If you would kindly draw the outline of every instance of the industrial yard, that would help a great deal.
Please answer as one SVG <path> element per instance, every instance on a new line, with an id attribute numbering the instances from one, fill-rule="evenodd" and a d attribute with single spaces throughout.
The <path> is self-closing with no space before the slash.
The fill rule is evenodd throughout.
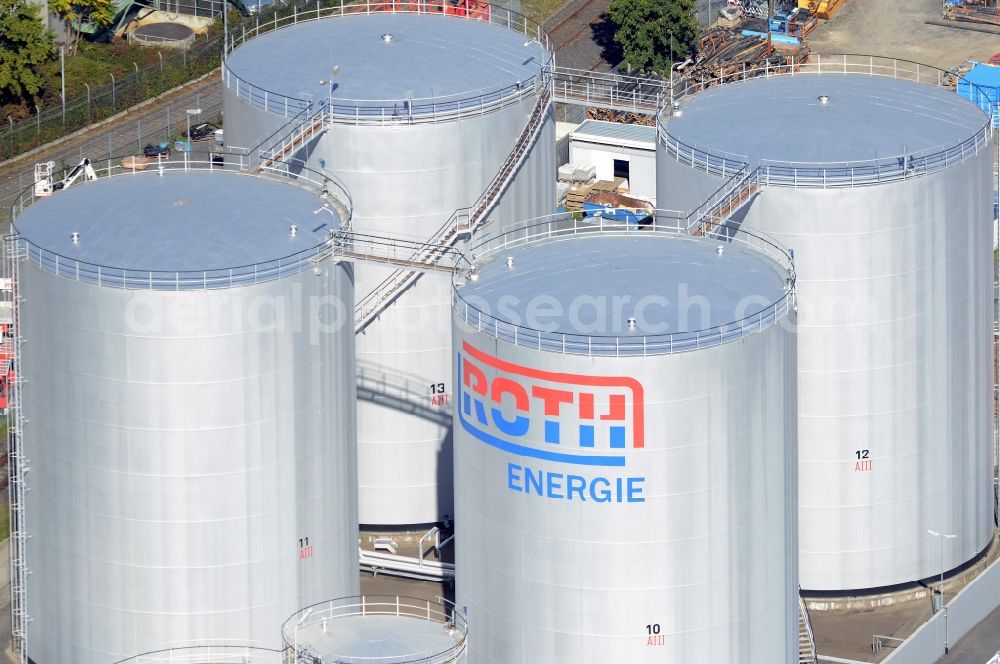
<path id="1" fill-rule="evenodd" d="M 546 18 L 478 0 L 320 0 L 230 19 L 220 71 L 145 107 L 0 166 L 0 194 L 10 218 L 0 279 L 0 405 L 6 414 L 10 537 L 0 545 L 0 635 L 10 664 L 715 664 L 1000 664 L 1000 486 L 998 482 L 996 193 L 1000 185 L 1000 12 L 993 0 L 824 0 L 812 3 L 692 2 L 700 31 L 689 58 L 654 72 L 624 67 L 604 0 L 570 0 Z M 187 140 L 171 140 L 169 113 L 188 115 Z"/>

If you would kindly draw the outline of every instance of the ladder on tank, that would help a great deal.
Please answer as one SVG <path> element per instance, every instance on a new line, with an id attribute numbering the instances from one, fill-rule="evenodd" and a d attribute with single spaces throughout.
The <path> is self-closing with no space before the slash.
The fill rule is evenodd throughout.
<path id="1" fill-rule="evenodd" d="M 471 237 L 488 222 L 487 216 L 497 203 L 501 195 L 508 187 L 538 136 L 545 121 L 545 117 L 551 105 L 553 94 L 551 78 L 544 78 L 541 84 L 536 104 L 514 147 L 484 192 L 472 207 L 456 210 L 434 236 L 423 244 L 423 248 L 410 257 L 411 264 L 429 266 L 437 263 L 448 249 L 452 248 L 461 239 Z M 381 313 L 391 303 L 417 281 L 424 270 L 398 269 L 360 301 L 355 308 L 355 318 L 356 332 L 363 332 Z"/>
<path id="2" fill-rule="evenodd" d="M 23 381 L 19 359 L 21 343 L 18 285 L 19 281 L 19 264 L 26 256 L 24 244 L 12 236 L 5 238 L 4 252 L 5 296 L 9 293 L 12 314 L 10 325 L 13 371 L 8 374 L 13 377 L 8 383 L 8 465 L 10 529 L 9 548 L 11 599 L 11 623 L 13 648 L 22 664 L 26 662 L 26 648 L 28 620 L 25 585 L 29 572 L 26 567 L 25 546 L 27 535 L 24 523 L 24 475 L 27 471 L 27 460 L 23 455 L 21 438 L 24 422 L 21 405 L 20 388 Z"/>

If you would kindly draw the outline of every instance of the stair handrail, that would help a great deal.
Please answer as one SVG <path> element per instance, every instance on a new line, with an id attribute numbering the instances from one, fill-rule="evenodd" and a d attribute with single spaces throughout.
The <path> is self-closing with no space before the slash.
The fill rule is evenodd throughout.
<path id="1" fill-rule="evenodd" d="M 686 218 L 687 227 L 689 233 L 701 228 L 704 233 L 712 229 L 708 225 L 717 226 L 736 210 L 730 209 L 728 214 L 724 215 L 720 214 L 723 209 L 739 199 L 750 185 L 759 184 L 760 177 L 760 167 L 750 170 L 750 165 L 746 164 L 726 181 L 701 205 L 688 214 Z M 718 220 L 715 224 L 711 223 L 718 216 Z"/>
<path id="2" fill-rule="evenodd" d="M 818 662 L 815 637 L 804 599 L 801 594 L 801 588 L 799 588 L 798 598 L 799 612 L 802 621 L 805 625 L 811 650 L 811 664 L 817 664 Z"/>
<path id="3" fill-rule="evenodd" d="M 465 233 L 472 235 L 486 222 L 486 217 L 495 206 L 503 192 L 508 187 L 530 146 L 537 137 L 552 102 L 554 79 L 551 68 L 543 71 L 538 88 L 538 99 L 525 126 L 507 157 L 476 202 L 472 206 L 456 209 L 424 245 L 430 246 L 443 245 L 451 246 Z M 362 332 L 390 302 L 392 293 L 401 292 L 419 277 L 420 272 L 398 268 L 356 304 L 355 311 L 356 332 Z M 460 223 L 463 219 L 467 220 L 465 227 Z M 416 254 L 411 260 L 418 260 Z"/>
<path id="4" fill-rule="evenodd" d="M 430 243 L 415 239 L 404 238 L 394 235 L 382 235 L 356 231 L 348 225 L 330 235 L 331 255 L 347 260 L 358 259 L 373 262 L 396 264 L 403 262 L 414 265 L 412 269 L 431 268 L 447 258 L 453 259 L 456 267 L 463 262 L 469 262 L 464 253 L 450 245 Z"/>
<path id="5" fill-rule="evenodd" d="M 255 159 L 257 167 L 266 161 L 271 161 L 273 166 L 273 161 L 283 161 L 286 155 L 275 157 L 275 149 L 277 145 L 279 154 L 286 143 L 292 140 L 300 134 L 314 126 L 316 122 L 324 122 L 324 128 L 327 109 L 323 100 L 319 105 L 318 109 L 312 112 L 312 104 L 303 109 L 289 121 L 277 129 L 251 149 L 250 157 L 252 165 Z"/>
<path id="6" fill-rule="evenodd" d="M 654 114 L 663 107 L 670 90 L 670 82 L 660 79 L 625 75 L 614 72 L 597 72 L 561 67 L 554 67 L 555 91 L 560 100 L 583 103 L 587 105 L 618 110 L 629 110 L 633 112 Z"/>

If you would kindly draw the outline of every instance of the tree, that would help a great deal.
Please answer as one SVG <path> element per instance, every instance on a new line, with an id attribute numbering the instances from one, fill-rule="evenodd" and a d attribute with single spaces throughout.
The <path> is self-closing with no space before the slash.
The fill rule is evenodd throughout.
<path id="1" fill-rule="evenodd" d="M 622 50 L 625 62 L 633 68 L 649 69 L 667 71 L 672 63 L 684 60 L 692 50 L 698 37 L 699 27 L 695 12 L 695 0 L 612 0 L 607 13 L 616 27 L 614 39 Z"/>
<path id="2" fill-rule="evenodd" d="M 23 100 L 39 94 L 43 80 L 36 68 L 50 58 L 53 52 L 52 35 L 43 22 L 38 6 L 27 0 L 0 0 L 0 95 Z"/>
<path id="3" fill-rule="evenodd" d="M 67 50 L 67 54 L 76 53 L 84 24 L 89 24 L 97 28 L 109 27 L 114 20 L 116 9 L 111 0 L 50 0 L 49 7 L 64 21 L 66 28 L 66 34 L 72 34 L 73 38 Z"/>

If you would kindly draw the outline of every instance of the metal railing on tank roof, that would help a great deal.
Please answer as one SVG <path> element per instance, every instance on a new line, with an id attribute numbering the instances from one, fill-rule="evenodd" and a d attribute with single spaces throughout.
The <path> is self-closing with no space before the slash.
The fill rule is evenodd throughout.
<path id="1" fill-rule="evenodd" d="M 465 654 L 468 627 L 464 616 L 453 603 L 441 598 L 430 600 L 401 596 L 364 595 L 333 599 L 304 608 L 292 615 L 282 626 L 282 637 L 285 649 L 286 664 L 298 664 L 303 661 L 323 661 L 312 642 L 320 640 L 328 629 L 336 629 L 336 621 L 347 618 L 386 616 L 416 619 L 440 624 L 451 638 L 453 645 L 437 653 L 425 655 L 377 656 L 355 656 L 348 653 L 334 653 L 337 662 L 348 664 L 454 664 Z"/>
<path id="2" fill-rule="evenodd" d="M 905 80 L 951 90 L 962 77 L 932 66 L 896 58 L 857 54 L 810 54 L 807 60 L 796 60 L 780 65 L 746 66 L 715 76 L 701 76 L 676 80 L 673 84 L 668 102 L 658 115 L 658 142 L 670 157 L 681 163 L 715 175 L 730 177 L 745 166 L 759 166 L 760 185 L 805 188 L 833 188 L 867 186 L 907 179 L 950 168 L 975 156 L 990 145 L 992 138 L 992 118 L 984 112 L 983 125 L 962 142 L 944 144 L 915 152 L 874 159 L 839 162 L 804 162 L 764 160 L 752 165 L 748 157 L 682 141 L 670 134 L 668 128 L 670 114 L 682 108 L 687 99 L 715 86 L 754 79 L 782 76 L 829 74 L 851 74 Z M 991 97 L 984 88 L 968 81 L 974 103 Z"/>
<path id="3" fill-rule="evenodd" d="M 72 258 L 46 249 L 16 233 L 17 220 L 26 208 L 42 198 L 64 195 L 60 190 L 46 196 L 38 196 L 33 185 L 21 192 L 11 209 L 11 217 L 15 232 L 8 240 L 8 249 L 19 258 L 60 276 L 101 286 L 127 290 L 173 291 L 220 289 L 258 284 L 293 275 L 315 266 L 317 262 L 330 255 L 334 233 L 330 237 L 314 246 L 276 259 L 238 266 L 206 270 L 168 271 L 102 265 Z M 205 160 L 191 159 L 186 152 L 181 159 L 159 159 L 147 161 L 130 156 L 109 159 L 93 165 L 98 180 L 114 177 L 157 177 L 168 172 L 229 172 L 244 177 L 275 179 L 305 188 L 315 193 L 324 206 L 331 204 L 340 218 L 341 229 L 349 229 L 353 208 L 351 197 L 341 182 L 331 176 L 297 165 L 297 173 L 283 167 L 261 167 L 259 175 L 248 173 L 249 157 L 244 154 L 224 153 L 224 164 L 215 163 L 210 156 Z M 72 187 L 88 186 L 87 181 Z"/>
<path id="4" fill-rule="evenodd" d="M 680 353 L 721 345 L 754 334 L 779 323 L 795 305 L 795 270 L 791 252 L 766 236 L 726 226 L 717 227 L 700 238 L 690 235 L 689 218 L 679 211 L 656 210 L 647 221 L 637 224 L 609 223 L 599 216 L 596 220 L 578 219 L 574 212 L 550 215 L 525 222 L 488 239 L 472 249 L 472 264 L 477 264 L 484 258 L 493 257 L 508 249 L 528 244 L 567 240 L 582 237 L 640 237 L 669 236 L 679 241 L 704 242 L 706 237 L 722 243 L 741 245 L 769 259 L 788 275 L 784 293 L 779 299 L 756 313 L 727 323 L 699 330 L 660 334 L 624 333 L 618 334 L 583 334 L 546 331 L 501 319 L 476 307 L 463 296 L 458 285 L 475 277 L 475 269 L 467 273 L 456 272 L 452 291 L 453 309 L 457 317 L 476 331 L 519 346 L 566 354 L 593 356 L 651 356 Z"/>
<path id="5" fill-rule="evenodd" d="M 261 647 L 220 644 L 222 645 L 202 645 L 177 647 L 148 652 L 130 657 L 119 661 L 114 664 L 203 664 L 207 662 L 214 664 L 281 664 L 283 660 L 283 651 Z"/>
<path id="6" fill-rule="evenodd" d="M 522 14 L 506 8 L 481 2 L 471 10 L 456 7 L 446 0 L 349 0 L 325 7 L 317 1 L 315 9 L 300 9 L 293 4 L 293 14 L 259 24 L 235 37 L 227 45 L 222 70 L 223 83 L 240 98 L 259 108 L 288 117 L 298 114 L 314 105 L 311 99 L 300 98 L 265 89 L 240 77 L 229 68 L 228 57 L 236 48 L 260 35 L 300 23 L 359 14 L 424 14 L 485 22 L 505 28 L 538 43 L 547 55 L 546 61 L 541 63 L 538 74 L 505 86 L 491 86 L 448 95 L 418 98 L 376 99 L 352 99 L 333 97 L 316 102 L 316 108 L 325 110 L 331 122 L 343 124 L 376 124 L 381 125 L 442 122 L 472 114 L 484 114 L 537 94 L 539 86 L 551 85 L 554 52 L 549 38 L 540 25 Z"/>

